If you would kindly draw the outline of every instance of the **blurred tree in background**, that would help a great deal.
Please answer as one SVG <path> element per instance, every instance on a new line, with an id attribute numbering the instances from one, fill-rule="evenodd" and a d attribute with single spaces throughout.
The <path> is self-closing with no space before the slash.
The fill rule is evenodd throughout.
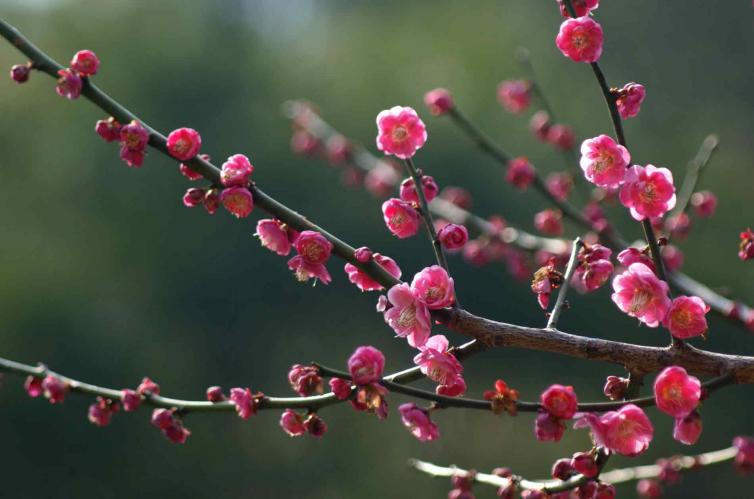
<path id="1" fill-rule="evenodd" d="M 6 357 L 32 362 L 39 360 L 71 376 L 110 386 L 134 386 L 146 374 L 160 382 L 166 394 L 201 399 L 207 385 L 246 386 L 281 395 L 289 391 L 285 375 L 290 364 L 314 360 L 340 367 L 357 344 L 372 344 L 386 352 L 389 371 L 410 364 L 413 355 L 374 312 L 374 296 L 356 293 L 333 261 L 334 283 L 313 289 L 294 280 L 279 257 L 259 249 L 251 224 L 182 207 L 183 187 L 174 162 L 153 152 L 140 172 L 123 167 L 115 152 L 93 133 L 94 122 L 104 115 L 90 104 L 62 102 L 46 77 L 34 77 L 24 88 L 4 81 L 0 95 L 0 143 L 4 201 L 0 216 L 0 347 Z M 328 121 L 373 148 L 375 114 L 397 103 L 421 109 L 424 91 L 441 85 L 452 90 L 459 105 L 505 147 L 553 169 L 563 169 L 561 156 L 529 135 L 526 119 L 508 114 L 495 102 L 495 86 L 506 77 L 526 76 L 511 55 L 517 46 L 526 46 L 559 119 L 571 123 L 580 138 L 608 131 L 608 116 L 591 73 L 563 59 L 552 43 L 561 20 L 554 3 L 507 0 L 449 1 L 233 0 L 179 1 L 2 0 L 0 14 L 60 61 L 80 48 L 94 49 L 104 62 L 96 83 L 161 131 L 190 125 L 202 132 L 206 152 L 218 159 L 236 151 L 248 154 L 256 166 L 255 179 L 270 193 L 356 245 L 366 244 L 398 259 L 407 276 L 432 261 L 423 237 L 399 242 L 385 231 L 377 199 L 340 187 L 336 173 L 289 153 L 289 125 L 279 111 L 283 100 L 304 97 L 316 102 Z M 18 380 L 7 380 L 0 394 L 3 488 L 10 497 L 296 497 L 311 498 L 444 497 L 449 485 L 407 469 L 407 456 L 483 469 L 506 464 L 529 476 L 545 476 L 553 459 L 589 445 L 587 432 L 568 432 L 560 444 L 534 445 L 531 417 L 505 418 L 457 410 L 436 414 L 444 437 L 422 445 L 404 431 L 395 413 L 384 423 L 341 406 L 322 411 L 331 428 L 325 439 L 289 439 L 277 426 L 278 413 L 268 410 L 247 423 L 229 415 L 191 415 L 187 423 L 195 433 L 185 447 L 172 446 L 146 423 L 147 412 L 115 419 L 108 429 L 96 428 L 85 419 L 89 400 L 73 396 L 62 408 L 26 398 Z M 684 244 L 687 273 L 713 286 L 732 290 L 743 302 L 754 302 L 753 270 L 735 258 L 738 231 L 751 223 L 754 50 L 753 13 L 749 2 L 643 1 L 604 3 L 599 18 L 606 31 L 604 67 L 613 82 L 641 81 L 649 91 L 642 114 L 625 125 L 634 159 L 669 167 L 679 180 L 703 137 L 718 132 L 722 145 L 701 185 L 719 194 L 721 208 L 713 221 L 702 221 Z M 464 185 L 474 194 L 474 210 L 482 215 L 499 212 L 516 225 L 531 229 L 533 213 L 545 205 L 536 195 L 523 196 L 504 183 L 499 167 L 473 149 L 450 124 L 424 114 L 430 137 L 418 160 L 443 185 Z M 614 368 L 541 353 L 499 349 L 465 363 L 469 394 L 481 394 L 490 379 L 502 376 L 531 400 L 553 380 L 574 385 L 583 399 L 598 399 L 605 374 L 618 374 Z M 480 270 L 452 260 L 458 294 L 472 312 L 515 323 L 539 325 L 544 319 L 525 283 L 513 280 L 502 266 Z M 572 297 L 581 313 L 565 314 L 560 327 L 604 338 L 660 345 L 666 338 L 607 307 L 607 289 L 590 296 Z M 704 450 L 726 446 L 733 435 L 750 433 L 754 400 L 749 386 L 721 392 L 705 410 L 707 425 L 697 448 Z M 670 497 L 751 497 L 729 466 L 689 474 Z M 754 338 L 715 316 L 710 318 L 709 349 L 754 354 Z M 667 417 L 643 461 L 683 451 L 671 438 Z M 25 61 L 7 46 L 0 51 L 0 68 Z M 639 226 L 621 214 L 621 229 L 631 237 L 640 237 Z"/>

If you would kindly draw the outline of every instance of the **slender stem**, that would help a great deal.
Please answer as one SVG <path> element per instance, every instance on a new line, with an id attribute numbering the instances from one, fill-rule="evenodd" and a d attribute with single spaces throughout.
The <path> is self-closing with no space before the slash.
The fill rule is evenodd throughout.
<path id="1" fill-rule="evenodd" d="M 468 137 L 482 150 L 503 165 L 506 165 L 512 157 L 499 146 L 495 143 L 487 136 L 460 111 L 456 104 L 449 110 L 448 114 L 452 121 L 467 134 Z"/>
<path id="2" fill-rule="evenodd" d="M 433 477 L 473 476 L 475 482 L 496 487 L 503 487 L 508 485 L 513 481 L 517 483 L 520 488 L 530 490 L 545 490 L 551 493 L 573 489 L 588 481 L 580 474 L 565 481 L 553 480 L 528 480 L 515 475 L 510 478 L 505 478 L 495 475 L 483 473 L 475 473 L 470 475 L 468 470 L 452 466 L 445 467 L 418 460 L 413 459 L 408 462 L 410 466 Z M 734 446 L 693 456 L 674 456 L 667 459 L 673 463 L 675 469 L 686 471 L 733 460 L 739 451 Z M 623 483 L 641 479 L 658 478 L 663 471 L 661 466 L 655 464 L 617 469 L 602 472 L 599 476 L 600 481 L 613 484 Z"/>
<path id="3" fill-rule="evenodd" d="M 676 207 L 670 216 L 675 216 L 686 213 L 689 209 L 691 197 L 696 189 L 705 168 L 719 145 L 719 140 L 716 134 L 710 134 L 703 141 L 696 155 L 688 164 L 686 174 L 678 195 L 678 201 Z"/>
<path id="4" fill-rule="evenodd" d="M 550 314 L 546 329 L 555 329 L 562 310 L 566 302 L 566 297 L 570 286 L 570 282 L 572 278 L 578 263 L 578 254 L 584 244 L 581 238 L 576 238 L 573 243 L 570 257 L 566 269 L 564 277 L 564 281 L 559 290 L 556 302 Z"/>
<path id="5" fill-rule="evenodd" d="M 449 268 L 445 254 L 435 229 L 433 219 L 426 198 L 423 187 L 423 174 L 418 171 L 410 157 L 404 161 L 408 172 L 414 184 L 414 189 L 417 195 L 419 202 L 420 212 L 436 257 L 438 264 L 449 273 Z"/>

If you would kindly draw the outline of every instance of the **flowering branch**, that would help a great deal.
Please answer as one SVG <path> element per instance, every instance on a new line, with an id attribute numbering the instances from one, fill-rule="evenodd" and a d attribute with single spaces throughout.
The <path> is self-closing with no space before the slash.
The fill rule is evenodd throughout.
<path id="1" fill-rule="evenodd" d="M 558 293 L 557 299 L 550 314 L 546 327 L 546 329 L 555 329 L 561 312 L 565 304 L 565 299 L 570 286 L 570 282 L 572 278 L 578 262 L 577 258 L 579 251 L 583 248 L 584 244 L 581 238 L 576 238 L 572 245 L 571 254 L 566 269 L 563 282 Z"/>

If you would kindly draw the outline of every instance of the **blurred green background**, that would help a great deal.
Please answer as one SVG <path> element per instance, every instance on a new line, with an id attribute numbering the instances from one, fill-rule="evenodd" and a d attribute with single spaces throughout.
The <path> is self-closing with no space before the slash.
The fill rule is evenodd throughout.
<path id="1" fill-rule="evenodd" d="M 429 142 L 415 159 L 443 185 L 462 184 L 474 193 L 474 210 L 483 215 L 498 213 L 526 229 L 544 202 L 535 195 L 524 196 L 503 183 L 499 167 L 475 151 L 448 122 L 428 116 L 421 102 L 424 91 L 441 85 L 453 90 L 459 106 L 514 154 L 527 154 L 544 172 L 562 168 L 562 156 L 528 136 L 526 117 L 508 115 L 495 101 L 495 85 L 504 78 L 526 76 L 512 56 L 515 46 L 528 46 L 542 84 L 561 120 L 572 124 L 581 138 L 611 131 L 607 114 L 589 67 L 565 60 L 552 43 L 561 20 L 554 1 L 478 0 L 474 1 L 176 0 L 1 0 L 0 14 L 63 64 L 80 48 L 94 49 L 104 63 L 94 81 L 160 131 L 190 125 L 203 133 L 204 150 L 218 160 L 238 151 L 248 154 L 256 166 L 255 179 L 264 190 L 357 246 L 367 245 L 397 258 L 407 277 L 433 260 L 424 237 L 399 242 L 384 229 L 377 201 L 363 192 L 345 190 L 324 163 L 295 157 L 289 150 L 290 125 L 279 113 L 283 100 L 304 97 L 316 102 L 329 122 L 371 147 L 376 113 L 395 104 L 416 106 L 429 124 Z M 252 236 L 254 223 L 183 208 L 180 199 L 187 184 L 171 160 L 152 152 L 141 171 L 124 167 L 116 149 L 93 134 L 94 123 L 104 115 L 87 102 L 60 99 L 47 76 L 36 74 L 22 87 L 6 79 L 0 85 L 0 168 L 3 173 L 0 262 L 0 355 L 26 362 L 42 361 L 67 375 L 113 387 L 134 387 L 145 374 L 159 381 L 166 395 L 202 399 L 206 385 L 250 386 L 270 394 L 289 395 L 285 374 L 292 363 L 315 360 L 339 368 L 356 345 L 373 344 L 387 353 L 389 371 L 409 365 L 413 355 L 374 312 L 375 294 L 361 294 L 347 282 L 336 259 L 329 264 L 335 282 L 314 288 L 295 282 L 282 259 L 262 249 Z M 444 437 L 422 445 L 404 431 L 395 412 L 384 423 L 340 405 L 321 412 L 331 428 L 325 439 L 289 439 L 277 426 L 278 413 L 266 411 L 246 423 L 231 415 L 191 415 L 185 422 L 193 433 L 185 447 L 171 445 L 148 423 L 149 411 L 116 416 L 108 429 L 96 428 L 85 419 L 89 399 L 73 395 L 60 407 L 26 397 L 18 377 L 8 376 L 0 393 L 2 497 L 281 497 L 322 498 L 445 497 L 449 483 L 410 471 L 405 462 L 410 456 L 484 470 L 503 464 L 531 477 L 547 476 L 552 460 L 589 447 L 587 431 L 569 431 L 560 444 L 536 444 L 530 414 L 512 418 L 455 410 L 435 415 Z M 699 222 L 683 248 L 687 272 L 752 304 L 754 267 L 735 258 L 738 231 L 751 224 L 754 112 L 754 13 L 750 1 L 606 1 L 596 13 L 607 34 L 602 65 L 612 85 L 638 80 L 649 92 L 640 116 L 625 123 L 634 159 L 671 168 L 679 180 L 705 134 L 718 132 L 722 145 L 702 183 L 721 198 L 717 217 Z M 525 351 L 498 349 L 465 362 L 470 395 L 477 396 L 500 376 L 532 400 L 553 381 L 574 385 L 583 400 L 599 400 L 605 374 L 622 374 L 617 367 Z M 541 326 L 545 321 L 525 283 L 514 281 L 501 265 L 473 269 L 456 257 L 451 262 L 461 300 L 472 312 L 511 322 Z M 646 344 L 664 344 L 665 331 L 641 328 L 614 308 L 605 289 L 589 297 L 574 297 L 560 324 L 567 331 Z M 734 435 L 753 433 L 754 389 L 746 386 L 723 390 L 704 406 L 705 432 L 692 452 L 727 447 Z M 668 497 L 751 497 L 751 481 L 726 465 L 685 475 L 683 483 L 668 490 Z M 650 408 L 658 437 L 639 460 L 613 459 L 611 466 L 653 462 L 656 457 L 691 451 L 670 439 L 672 420 Z M 752 335 L 715 317 L 705 346 L 727 352 L 754 354 Z M 0 68 L 25 61 L 10 45 L 0 45 Z M 638 226 L 619 212 L 620 224 L 629 237 L 640 237 Z M 620 496 L 634 496 L 634 484 L 619 487 Z M 493 489 L 477 488 L 477 497 L 494 497 Z"/>

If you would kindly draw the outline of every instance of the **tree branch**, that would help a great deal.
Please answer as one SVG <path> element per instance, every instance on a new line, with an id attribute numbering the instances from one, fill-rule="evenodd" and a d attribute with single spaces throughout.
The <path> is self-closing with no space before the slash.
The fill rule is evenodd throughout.
<path id="1" fill-rule="evenodd" d="M 550 316 L 545 329 L 552 329 L 556 328 L 559 317 L 565 303 L 565 299 L 570 286 L 570 282 L 578 263 L 578 254 L 584 244 L 581 238 L 576 238 L 573 243 L 570 257 L 567 265 L 563 283 L 559 289 L 557 299 L 550 314 Z"/>

